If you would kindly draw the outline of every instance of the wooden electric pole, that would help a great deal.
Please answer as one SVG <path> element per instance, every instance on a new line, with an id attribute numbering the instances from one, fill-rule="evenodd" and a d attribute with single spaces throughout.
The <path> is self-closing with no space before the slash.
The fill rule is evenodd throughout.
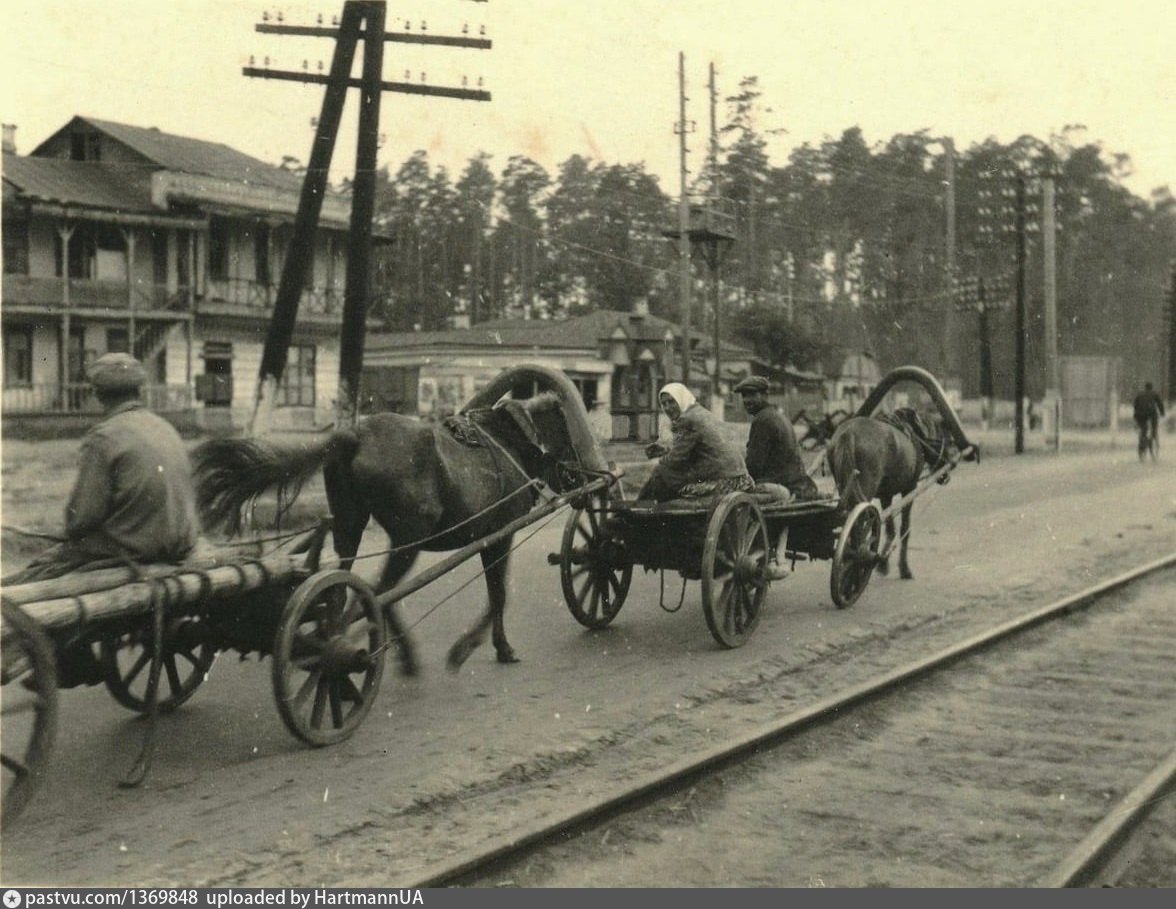
<path id="1" fill-rule="evenodd" d="M 679 52 L 679 120 L 675 130 L 679 136 L 679 163 L 680 191 L 678 209 L 679 303 L 682 337 L 682 384 L 689 388 L 691 360 L 691 272 L 689 226 L 689 208 L 687 192 L 688 171 L 687 166 L 687 145 L 686 138 L 689 126 L 686 116 L 685 63 L 684 52 Z"/>
<path id="2" fill-rule="evenodd" d="M 1014 392 L 1015 396 L 1015 453 L 1019 454 L 1024 452 L 1026 373 L 1026 300 L 1027 293 L 1026 256 L 1026 181 L 1023 174 L 1017 173 L 1016 178 L 1016 267 L 1015 360 Z"/>
<path id="3" fill-rule="evenodd" d="M 1058 354 L 1057 298 L 1056 291 L 1056 234 L 1055 183 L 1051 175 L 1043 178 L 1043 204 L 1042 219 L 1044 274 L 1044 316 L 1045 392 L 1043 406 L 1043 419 L 1049 421 L 1046 430 L 1047 440 L 1051 437 L 1054 450 L 1060 453 L 1062 408 Z"/>
<path id="4" fill-rule="evenodd" d="M 314 242 L 347 88 L 361 89 L 360 111 L 340 345 L 339 393 L 336 403 L 337 424 L 346 426 L 356 420 L 366 321 L 371 291 L 371 239 L 375 197 L 376 152 L 379 145 L 379 103 L 383 91 L 489 102 L 488 91 L 382 80 L 383 46 L 389 42 L 490 50 L 492 43 L 484 37 L 446 36 L 407 32 L 390 34 L 385 31 L 386 0 L 346 0 L 339 25 L 297 26 L 264 21 L 256 26 L 257 32 L 287 36 L 335 38 L 336 45 L 328 75 L 246 66 L 244 76 L 324 85 L 326 89 L 292 234 L 263 351 L 250 433 L 260 434 L 268 431 L 278 383 L 284 371 L 308 269 L 314 257 Z M 359 39 L 364 43 L 364 63 L 360 79 L 350 76 Z"/>

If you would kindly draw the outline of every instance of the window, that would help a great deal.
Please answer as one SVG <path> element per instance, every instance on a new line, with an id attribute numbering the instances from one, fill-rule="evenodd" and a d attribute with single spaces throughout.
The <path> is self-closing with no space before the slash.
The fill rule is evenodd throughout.
<path id="1" fill-rule="evenodd" d="M 210 218 L 209 231 L 209 276 L 215 280 L 225 280 L 229 278 L 229 225 L 225 218 L 214 216 Z"/>
<path id="2" fill-rule="evenodd" d="M 285 369 L 278 387 L 275 403 L 279 406 L 315 406 L 315 347 L 311 345 L 292 345 L 289 350 Z"/>
<path id="3" fill-rule="evenodd" d="M 28 223 L 23 221 L 12 221 L 3 223 L 3 271 L 7 274 L 28 274 Z"/>
<path id="4" fill-rule="evenodd" d="M 270 228 L 266 225 L 259 223 L 254 227 L 254 249 L 255 281 L 262 286 L 269 286 L 271 282 L 271 273 L 269 259 Z"/>
<path id="5" fill-rule="evenodd" d="M 130 353 L 128 328 L 123 327 L 112 327 L 106 329 L 106 352 L 111 353 Z"/>
<path id="6" fill-rule="evenodd" d="M 68 241 L 68 278 L 85 279 L 90 277 L 89 264 L 95 254 L 93 236 L 87 225 L 77 225 Z M 63 265 L 64 247 L 62 236 L 59 232 L 54 235 L 55 249 L 55 277 L 66 277 L 66 271 Z"/>
<path id="7" fill-rule="evenodd" d="M 71 159 L 75 161 L 101 161 L 101 136 L 96 132 L 74 132 L 70 138 L 71 143 L 70 154 Z"/>
<path id="8" fill-rule="evenodd" d="M 3 333 L 4 351 L 4 387 L 30 386 L 32 382 L 32 328 L 28 326 L 4 327 Z"/>
<path id="9" fill-rule="evenodd" d="M 93 358 L 93 351 L 85 351 L 85 331 L 83 327 L 71 326 L 68 342 L 67 381 L 73 383 L 80 383 L 86 380 L 86 367 Z"/>

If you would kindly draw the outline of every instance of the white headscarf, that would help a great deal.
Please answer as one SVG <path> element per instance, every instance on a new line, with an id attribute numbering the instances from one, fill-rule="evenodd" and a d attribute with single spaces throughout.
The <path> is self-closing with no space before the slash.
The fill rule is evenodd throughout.
<path id="1" fill-rule="evenodd" d="M 661 394 L 667 394 L 671 396 L 678 405 L 682 413 L 697 402 L 695 397 L 689 389 L 681 383 L 674 382 L 667 384 L 660 389 L 659 394 L 659 400 Z"/>

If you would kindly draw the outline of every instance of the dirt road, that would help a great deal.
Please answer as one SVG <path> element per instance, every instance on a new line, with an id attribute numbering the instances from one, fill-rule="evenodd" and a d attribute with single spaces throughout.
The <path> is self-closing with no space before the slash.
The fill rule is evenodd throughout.
<path id="1" fill-rule="evenodd" d="M 333 748 L 309 751 L 287 736 L 270 699 L 268 665 L 221 655 L 208 682 L 185 708 L 163 720 L 154 769 L 141 789 L 121 791 L 115 784 L 132 761 L 141 727 L 99 688 L 64 691 L 61 730 L 50 778 L 0 852 L 5 884 L 396 885 L 415 869 L 484 840 L 494 832 L 620 780 L 651 771 L 685 752 L 796 708 L 798 703 L 965 635 L 975 629 L 1172 550 L 1176 538 L 1176 459 L 1141 466 L 1128 449 L 1098 448 L 1052 456 L 998 457 L 957 469 L 949 486 L 932 490 L 916 504 L 910 556 L 916 581 L 876 578 L 852 610 L 835 611 L 828 597 L 828 562 L 798 566 L 795 576 L 773 585 L 765 618 L 746 648 L 720 651 L 705 630 L 697 584 L 688 585 L 680 613 L 659 610 L 659 576 L 636 573 L 629 599 L 610 630 L 587 633 L 568 616 L 546 553 L 557 549 L 562 520 L 555 520 L 515 555 L 506 630 L 523 663 L 500 667 L 485 646 L 457 676 L 444 671 L 444 651 L 481 607 L 483 594 L 476 581 L 433 612 L 434 605 L 475 576 L 469 565 L 411 598 L 404 609 L 421 649 L 425 672 L 407 683 L 389 671 L 375 709 L 354 739 Z M 665 583 L 667 605 L 676 605 L 681 581 L 671 576 Z M 646 884 L 674 883 L 664 869 L 649 868 Z M 807 831 L 807 849 L 817 849 L 820 828 Z"/>

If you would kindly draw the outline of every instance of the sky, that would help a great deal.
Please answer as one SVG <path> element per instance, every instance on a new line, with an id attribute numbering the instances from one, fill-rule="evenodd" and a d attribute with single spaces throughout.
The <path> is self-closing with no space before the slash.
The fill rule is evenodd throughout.
<path id="1" fill-rule="evenodd" d="M 394 169 L 418 148 L 457 177 L 471 155 L 484 150 L 499 173 L 513 154 L 529 155 L 552 172 L 573 153 L 609 163 L 643 162 L 671 195 L 678 191 L 678 54 L 685 53 L 692 171 L 702 168 L 709 123 L 707 65 L 716 64 L 720 108 L 744 76 L 758 76 L 765 106 L 759 126 L 775 133 L 768 150 L 774 164 L 785 164 L 790 150 L 860 126 L 869 144 L 918 129 L 953 138 L 959 150 L 991 137 L 1007 143 L 1025 132 L 1044 139 L 1070 125 L 1085 126 L 1082 139 L 1130 156 L 1136 171 L 1125 183 L 1138 196 L 1164 184 L 1176 189 L 1176 19 L 1165 0 L 673 0 L 389 0 L 387 27 L 450 34 L 485 26 L 492 51 L 387 44 L 384 78 L 451 86 L 481 78 L 494 99 L 484 103 L 386 93 L 381 107 L 381 162 Z M 282 11 L 287 24 L 310 24 L 341 12 L 342 2 L 272 4 L 219 0 L 7 0 L 0 12 L 0 120 L 17 125 L 18 152 L 27 153 L 77 113 L 220 142 L 275 164 L 286 154 L 307 161 L 323 88 L 242 76 L 251 55 L 280 69 L 329 67 L 333 41 L 257 34 L 263 12 Z M 354 159 L 357 92 L 351 92 L 331 170 L 335 181 L 350 173 Z"/>

